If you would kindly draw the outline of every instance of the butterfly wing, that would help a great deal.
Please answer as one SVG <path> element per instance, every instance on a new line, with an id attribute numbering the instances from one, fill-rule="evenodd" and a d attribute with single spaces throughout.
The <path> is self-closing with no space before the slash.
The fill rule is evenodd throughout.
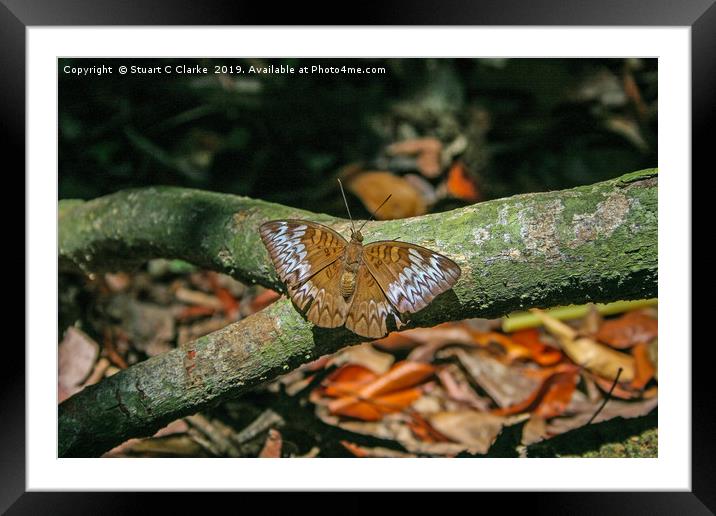
<path id="1" fill-rule="evenodd" d="M 377 339 L 385 336 L 388 332 L 386 323 L 388 315 L 393 315 L 398 321 L 399 315 L 389 301 L 378 283 L 364 263 L 358 270 L 355 293 L 345 322 L 346 328 L 361 336 Z"/>
<path id="2" fill-rule="evenodd" d="M 276 268 L 280 279 L 290 290 L 298 286 L 340 257 L 345 249 L 347 242 L 343 237 L 330 228 L 313 222 L 298 220 L 278 220 L 264 223 L 260 227 L 259 231 L 262 239 Z"/>
<path id="3" fill-rule="evenodd" d="M 331 328 L 342 326 L 345 322 L 350 305 L 346 301 L 341 294 L 339 283 L 343 268 L 341 260 L 336 260 L 299 286 L 293 293 L 289 291 L 295 303 L 303 310 L 309 301 L 313 301 L 306 314 L 307 319 L 319 327 Z"/>
<path id="4" fill-rule="evenodd" d="M 300 310 L 304 310 L 311 300 L 313 302 L 306 316 L 314 324 L 325 327 L 337 327 L 344 323 L 348 307 L 340 294 L 339 283 L 343 253 L 347 244 L 343 237 L 330 228 L 313 222 L 298 220 L 269 221 L 260 227 L 260 234 L 281 279 L 287 286 L 289 296 Z"/>
<path id="5" fill-rule="evenodd" d="M 364 249 L 363 261 L 392 305 L 401 313 L 414 313 L 426 307 L 435 297 L 451 288 L 459 279 L 461 271 L 458 265 L 447 257 L 423 247 L 398 241 L 379 241 L 368 244 Z"/>

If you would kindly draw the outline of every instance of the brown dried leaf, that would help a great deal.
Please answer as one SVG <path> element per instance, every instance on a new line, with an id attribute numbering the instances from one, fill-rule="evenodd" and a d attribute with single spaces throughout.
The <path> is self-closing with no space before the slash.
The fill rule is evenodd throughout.
<path id="1" fill-rule="evenodd" d="M 439 357 L 455 356 L 460 362 L 478 385 L 492 398 L 499 407 L 507 407 L 516 404 L 525 399 L 538 387 L 540 380 L 525 374 L 527 370 L 526 366 L 507 365 L 492 357 L 490 353 L 483 350 L 467 350 L 459 348 L 450 348 L 440 352 Z"/>
<path id="2" fill-rule="evenodd" d="M 455 412 L 443 412 L 435 414 L 429 417 L 429 422 L 435 429 L 455 442 L 464 444 L 468 452 L 474 454 L 486 454 L 504 425 L 505 418 L 482 412 L 470 410 Z"/>
<path id="3" fill-rule="evenodd" d="M 99 356 L 99 346 L 90 336 L 73 326 L 68 328 L 58 348 L 58 376 L 59 402 L 81 390 L 83 384 L 92 372 Z"/>
<path id="4" fill-rule="evenodd" d="M 346 364 L 351 364 L 364 366 L 377 374 L 382 374 L 387 372 L 393 364 L 395 360 L 393 355 L 376 350 L 370 343 L 366 343 L 346 348 L 333 356 L 329 363 L 338 366 Z"/>
<path id="5" fill-rule="evenodd" d="M 631 347 L 639 343 L 644 343 L 649 342 L 658 336 L 658 320 L 643 312 L 638 310 L 630 312 L 616 319 L 612 319 L 604 322 L 596 333 L 595 338 L 599 341 L 619 349 L 623 349 Z"/>

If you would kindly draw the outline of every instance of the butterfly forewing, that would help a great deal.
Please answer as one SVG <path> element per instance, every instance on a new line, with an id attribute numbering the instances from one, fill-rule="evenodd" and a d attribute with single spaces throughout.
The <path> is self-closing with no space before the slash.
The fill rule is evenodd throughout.
<path id="1" fill-rule="evenodd" d="M 281 280 L 285 283 L 289 290 L 298 286 L 317 273 L 322 269 L 342 256 L 347 243 L 345 239 L 332 229 L 317 223 L 299 220 L 280 220 L 263 223 L 260 228 L 260 235 L 267 248 Z"/>
<path id="2" fill-rule="evenodd" d="M 414 313 L 424 308 L 438 295 L 450 289 L 458 280 L 461 272 L 459 266 L 447 257 L 413 244 L 394 241 L 378 241 L 365 246 L 363 261 L 379 284 L 391 304 L 401 313 Z"/>

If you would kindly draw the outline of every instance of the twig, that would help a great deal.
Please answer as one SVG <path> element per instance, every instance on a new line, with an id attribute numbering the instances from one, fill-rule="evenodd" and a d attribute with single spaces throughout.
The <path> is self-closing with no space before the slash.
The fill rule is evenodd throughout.
<path id="1" fill-rule="evenodd" d="M 620 367 L 618 370 L 613 383 L 605 398 L 600 406 L 587 422 L 585 426 L 589 425 L 603 409 L 607 403 L 611 398 L 612 393 L 616 386 L 618 382 L 619 377 L 623 369 Z"/>
<path id="2" fill-rule="evenodd" d="M 206 418 L 199 414 L 195 414 L 186 418 L 187 422 L 203 434 L 214 444 L 220 455 L 232 457 L 238 457 L 242 456 L 240 450 L 218 429 Z"/>
<path id="3" fill-rule="evenodd" d="M 273 426 L 277 426 L 284 423 L 283 418 L 271 409 L 267 409 L 256 419 L 239 433 L 233 437 L 234 442 L 240 445 L 242 445 L 267 430 Z"/>

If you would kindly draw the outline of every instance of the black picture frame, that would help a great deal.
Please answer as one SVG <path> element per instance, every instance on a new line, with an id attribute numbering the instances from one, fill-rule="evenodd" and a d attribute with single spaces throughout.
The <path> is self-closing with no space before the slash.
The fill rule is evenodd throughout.
<path id="1" fill-rule="evenodd" d="M 4 128 L 2 142 L 4 162 L 14 156 L 14 177 L 25 177 L 17 172 L 25 168 L 25 29 L 32 26 L 173 25 L 459 25 L 682 26 L 691 28 L 692 112 L 692 163 L 704 163 L 712 126 L 716 85 L 716 7 L 713 0 L 574 0 L 493 0 L 477 2 L 461 2 L 454 0 L 400 2 L 346 5 L 340 9 L 325 7 L 308 8 L 304 3 L 274 5 L 269 3 L 220 0 L 155 0 L 143 2 L 129 2 L 118 0 L 0 0 L 0 111 Z M 529 510 L 554 514 L 622 514 L 714 514 L 716 508 L 714 436 L 716 427 L 713 411 L 713 385 L 705 370 L 710 364 L 705 355 L 708 342 L 700 342 L 703 346 L 692 346 L 692 492 L 580 493 L 534 493 L 511 497 L 510 508 L 516 502 L 530 506 Z M 25 493 L 25 353 L 15 340 L 5 341 L 0 410 L 0 511 L 12 514 L 46 514 L 124 513 L 149 508 L 139 496 L 126 493 Z M 187 508 L 188 497 L 177 493 L 162 499 L 163 510 L 169 510 L 169 500 Z M 353 493 L 350 497 L 363 503 L 344 500 L 344 505 L 371 510 L 369 502 Z M 491 502 L 481 493 L 481 504 Z"/>

